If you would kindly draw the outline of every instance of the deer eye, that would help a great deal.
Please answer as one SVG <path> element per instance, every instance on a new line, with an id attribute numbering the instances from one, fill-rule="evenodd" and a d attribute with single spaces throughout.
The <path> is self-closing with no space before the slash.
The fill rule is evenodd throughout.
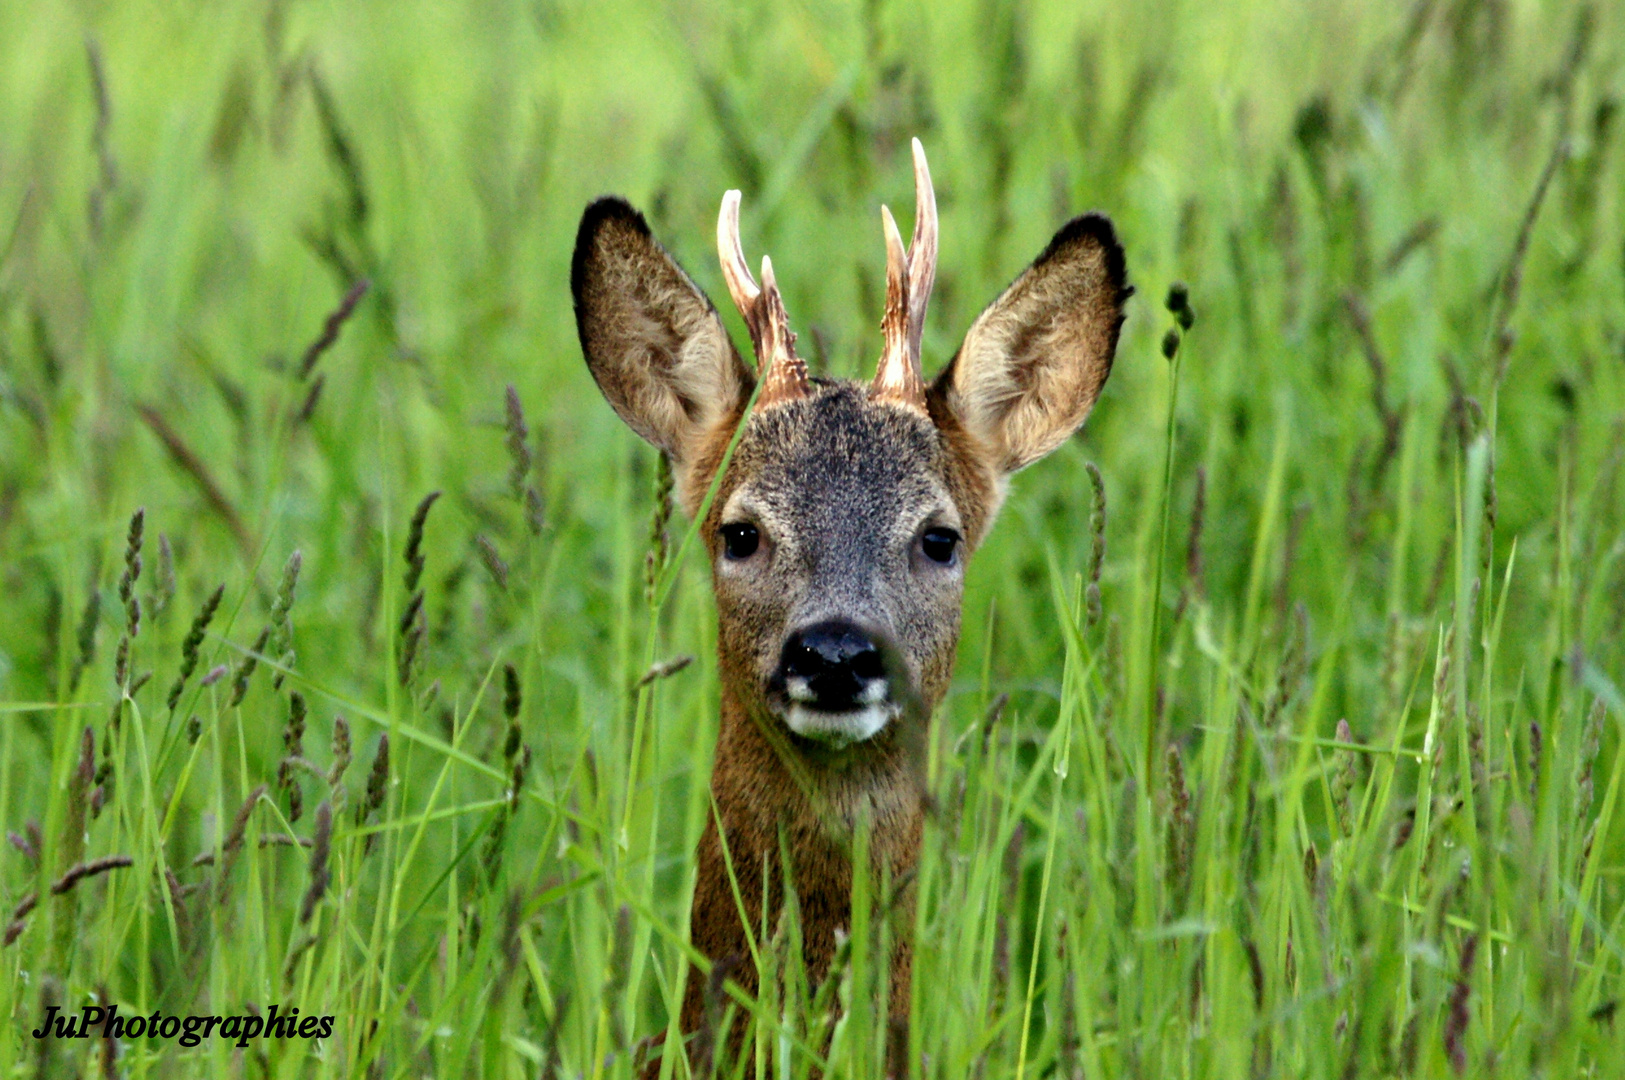
<path id="1" fill-rule="evenodd" d="M 753 525 L 746 523 L 734 523 L 723 525 L 720 530 L 726 557 L 737 560 L 747 558 L 757 551 L 760 540 L 758 529 Z"/>
<path id="2" fill-rule="evenodd" d="M 921 546 L 925 556 L 935 562 L 946 565 L 952 563 L 960 538 L 959 534 L 953 529 L 944 527 L 935 527 L 925 531 L 921 539 Z"/>

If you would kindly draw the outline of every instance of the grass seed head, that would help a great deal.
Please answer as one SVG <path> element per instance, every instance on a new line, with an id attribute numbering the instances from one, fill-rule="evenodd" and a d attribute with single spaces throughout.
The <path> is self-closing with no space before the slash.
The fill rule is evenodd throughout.
<path id="1" fill-rule="evenodd" d="M 1191 811 L 1192 799 L 1187 784 L 1181 755 L 1177 746 L 1169 744 L 1166 755 L 1169 810 L 1166 837 L 1166 873 L 1170 897 L 1182 897 L 1189 883 L 1194 845 L 1194 825 Z"/>
<path id="2" fill-rule="evenodd" d="M 1099 621 L 1102 611 L 1099 585 L 1106 551 L 1107 500 L 1103 477 L 1097 465 L 1090 461 L 1085 463 L 1085 468 L 1090 480 L 1092 495 L 1092 504 L 1090 520 L 1091 545 L 1086 593 L 1089 624 L 1093 625 Z"/>
<path id="3" fill-rule="evenodd" d="M 302 552 L 295 548 L 285 564 L 270 614 L 269 639 L 270 655 L 274 656 L 283 668 L 291 667 L 294 661 L 290 613 L 294 602 L 298 579 L 302 566 Z M 272 688 L 280 689 L 284 679 L 284 672 L 278 670 L 272 677 Z"/>
<path id="4" fill-rule="evenodd" d="M 37 865 L 39 858 L 38 825 L 31 823 L 33 835 L 27 835 L 8 829 L 6 835 L 8 841 L 16 850 L 20 852 L 29 863 Z"/>
<path id="5" fill-rule="evenodd" d="M 1289 624 L 1274 684 L 1266 701 L 1262 725 L 1267 730 L 1274 730 L 1286 715 L 1287 708 L 1295 698 L 1307 673 L 1308 626 L 1306 605 L 1300 600 L 1294 607 L 1294 621 Z"/>
<path id="6" fill-rule="evenodd" d="M 415 620 L 403 630 L 398 661 L 398 680 L 400 685 L 404 687 L 411 685 L 418 671 L 422 644 L 426 634 L 426 628 L 420 603 L 412 613 Z"/>
<path id="7" fill-rule="evenodd" d="M 510 492 L 515 499 L 523 502 L 532 464 L 532 456 L 528 445 L 529 429 L 526 423 L 519 395 L 515 387 L 510 383 L 505 389 L 505 410 L 504 425 L 506 432 L 506 445 L 510 459 L 509 482 Z"/>
<path id="8" fill-rule="evenodd" d="M 427 620 L 424 610 L 425 594 L 420 588 L 409 599 L 398 625 L 400 644 L 398 659 L 398 679 L 401 686 L 410 686 L 417 673 L 422 652 L 422 646 L 427 635 Z"/>
<path id="9" fill-rule="evenodd" d="M 1576 820 L 1583 823 L 1589 816 L 1594 797 L 1594 764 L 1598 754 L 1605 709 L 1603 701 L 1600 697 L 1593 701 L 1585 726 L 1580 751 L 1579 777 L 1577 783 L 1578 798 L 1576 812 Z"/>
<path id="10" fill-rule="evenodd" d="M 329 883 L 329 860 L 332 824 L 332 808 L 329 801 L 325 800 L 316 809 L 313 843 L 309 863 L 309 873 L 310 883 L 301 903 L 299 918 L 301 924 L 308 924 Z"/>
<path id="11" fill-rule="evenodd" d="M 113 715 L 103 738 L 101 761 L 92 780 L 95 785 L 91 798 L 91 815 L 93 819 L 99 817 L 101 811 L 112 796 L 116 779 L 116 770 L 114 760 L 114 736 L 118 730 L 123 703 L 122 698 L 115 706 Z"/>
<path id="12" fill-rule="evenodd" d="M 333 724 L 332 747 L 333 764 L 327 775 L 327 782 L 331 788 L 335 788 L 335 798 L 338 794 L 343 777 L 352 759 L 351 735 L 348 723 L 341 715 L 335 715 Z"/>
<path id="13" fill-rule="evenodd" d="M 242 845 L 250 815 L 260 799 L 266 792 L 266 785 L 262 784 L 252 790 L 240 806 L 233 820 L 232 827 L 222 844 L 222 854 L 228 856 L 236 852 Z"/>
<path id="14" fill-rule="evenodd" d="M 544 530 L 546 523 L 546 501 L 538 489 L 532 486 L 525 489 L 525 515 L 526 523 L 532 535 L 539 536 Z"/>
<path id="15" fill-rule="evenodd" d="M 240 705 L 246 693 L 249 682 L 257 666 L 258 658 L 266 649 L 270 634 L 270 628 L 263 629 L 251 649 L 240 661 L 233 675 L 232 692 L 227 707 L 235 707 Z"/>
<path id="16" fill-rule="evenodd" d="M 419 502 L 411 518 L 404 556 L 408 568 L 404 578 L 405 590 L 409 595 L 416 592 L 425 564 L 422 546 L 424 531 L 429 511 L 442 493 L 438 490 L 429 493 Z"/>
<path id="17" fill-rule="evenodd" d="M 26 928 L 28 916 L 38 904 L 39 895 L 37 891 L 26 893 L 12 911 L 0 941 L 0 947 L 9 946 L 17 940 Z"/>
<path id="18" fill-rule="evenodd" d="M 141 555 L 144 535 L 144 508 L 138 508 L 131 517 L 127 533 L 127 541 L 124 556 L 125 569 L 119 581 L 119 594 L 121 603 L 128 604 L 134 596 L 134 588 L 143 567 Z"/>
<path id="19" fill-rule="evenodd" d="M 96 635 L 100 621 L 101 593 L 99 588 L 93 588 L 88 597 L 79 622 L 76 637 L 77 650 L 70 677 L 70 689 L 77 689 L 84 670 L 93 664 L 96 653 Z"/>
<path id="20" fill-rule="evenodd" d="M 1457 623 L 1453 621 L 1445 631 L 1433 680 L 1433 699 L 1437 704 L 1440 717 L 1448 719 L 1454 716 L 1455 704 L 1455 681 L 1452 677 L 1452 669 Z M 1437 743 L 1441 754 L 1447 740 L 1440 738 Z"/>
<path id="21" fill-rule="evenodd" d="M 1207 594 L 1202 546 L 1206 512 L 1207 480 L 1205 467 L 1199 465 L 1196 471 L 1191 523 L 1187 541 L 1186 560 L 1186 572 L 1189 585 L 1197 600 L 1205 599 Z"/>
<path id="22" fill-rule="evenodd" d="M 507 828 L 519 809 L 519 798 L 523 790 L 532 755 L 529 747 L 522 742 L 522 734 L 516 713 L 508 725 L 504 748 L 505 766 L 510 780 L 504 792 L 504 801 L 498 812 L 486 841 L 484 861 L 488 881 L 494 883 L 499 873 Z"/>
<path id="23" fill-rule="evenodd" d="M 387 733 L 381 735 L 377 751 L 369 775 L 363 807 L 364 814 L 368 815 L 382 807 L 386 795 L 390 772 L 389 761 L 389 742 Z"/>
<path id="24" fill-rule="evenodd" d="M 1447 1056 L 1454 1071 L 1459 1075 L 1465 1071 L 1467 1064 L 1465 1037 L 1470 1020 L 1469 1006 L 1472 970 L 1475 964 L 1478 941 L 1478 934 L 1471 934 L 1464 940 L 1460 955 L 1458 975 L 1450 996 L 1449 1005 L 1442 1036 Z"/>
<path id="25" fill-rule="evenodd" d="M 223 583 L 215 589 L 205 601 L 182 643 L 182 657 L 180 669 L 168 695 L 167 704 L 170 711 L 174 712 L 187 680 L 197 667 L 199 650 L 207 629 L 223 599 L 224 587 Z"/>
<path id="26" fill-rule="evenodd" d="M 222 842 L 221 854 L 216 871 L 216 898 L 219 905 L 224 906 L 229 896 L 229 873 L 243 845 L 248 824 L 253 811 L 267 791 L 267 785 L 262 783 L 256 786 L 247 796 L 234 817 L 231 828 Z"/>
<path id="27" fill-rule="evenodd" d="M 423 608 L 425 596 L 421 589 L 411 595 L 398 623 L 398 632 L 403 636 L 407 635 L 418 620 Z"/>
<path id="28" fill-rule="evenodd" d="M 1529 763 L 1530 785 L 1529 789 L 1531 800 L 1537 800 L 1540 783 L 1542 759 L 1543 730 L 1538 720 L 1531 720 L 1529 728 L 1529 740 L 1530 750 Z"/>
<path id="29" fill-rule="evenodd" d="M 278 769 L 278 783 L 288 796 L 290 822 L 297 822 L 302 814 L 302 793 L 293 762 L 302 758 L 304 753 L 302 741 L 306 723 L 307 711 L 306 701 L 301 694 L 294 692 L 290 697 L 290 714 L 284 733 L 285 756 Z"/>
<path id="30" fill-rule="evenodd" d="M 177 585 L 172 548 L 167 534 L 160 532 L 158 540 L 159 553 L 153 592 L 149 598 L 149 608 L 153 617 L 158 617 L 168 606 L 175 594 Z"/>
<path id="31" fill-rule="evenodd" d="M 61 848 L 66 862 L 77 862 L 84 849 L 84 832 L 90 797 L 96 771 L 94 730 L 89 726 L 82 729 L 77 765 L 69 780 L 67 804 Z"/>
<path id="32" fill-rule="evenodd" d="M 502 558 L 492 540 L 483 534 L 479 534 L 474 537 L 476 554 L 498 588 L 504 592 L 508 589 L 509 566 Z"/>
<path id="33" fill-rule="evenodd" d="M 511 722 L 517 718 L 522 704 L 521 688 L 517 671 L 513 664 L 505 663 L 503 669 L 504 690 L 502 707 L 504 716 Z"/>
<path id="34" fill-rule="evenodd" d="M 673 471 L 669 455 L 661 453 L 658 458 L 654 491 L 654 506 L 651 516 L 648 554 L 645 558 L 645 589 L 647 602 L 653 604 L 659 582 L 665 568 L 669 553 L 668 527 L 672 512 Z"/>
<path id="35" fill-rule="evenodd" d="M 1358 781 L 1356 751 L 1341 747 L 1335 751 L 1334 770 L 1331 780 L 1331 790 L 1339 827 L 1345 837 L 1353 836 L 1354 815 L 1351 795 Z M 1341 743 L 1354 743 L 1352 732 L 1346 717 L 1337 722 L 1335 739 Z"/>
<path id="36" fill-rule="evenodd" d="M 1188 287 L 1182 282 L 1175 281 L 1170 287 L 1166 298 L 1165 305 L 1182 330 L 1188 331 L 1194 324 L 1194 312 L 1189 303 Z"/>
<path id="37" fill-rule="evenodd" d="M 390 774 L 388 734 L 384 733 L 381 737 L 368 778 L 364 799 L 356 808 L 357 824 L 364 824 L 370 816 L 384 805 L 386 799 Z M 363 854 L 370 850 L 378 834 L 372 833 L 367 835 L 364 843 Z"/>
<path id="38" fill-rule="evenodd" d="M 1181 337 L 1178 329 L 1170 328 L 1163 336 L 1160 347 L 1162 354 L 1166 360 L 1171 361 L 1176 357 L 1181 341 Z"/>

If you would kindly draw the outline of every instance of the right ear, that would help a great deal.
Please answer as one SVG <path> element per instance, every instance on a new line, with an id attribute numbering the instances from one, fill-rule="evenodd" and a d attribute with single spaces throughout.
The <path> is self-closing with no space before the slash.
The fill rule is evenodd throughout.
<path id="1" fill-rule="evenodd" d="M 1110 372 L 1127 299 L 1133 290 L 1127 285 L 1124 252 L 1107 217 L 1089 213 L 1064 225 L 1041 255 L 976 319 L 955 357 L 933 383 L 931 395 L 978 439 L 997 475 L 1006 476 L 1051 452 L 1086 420 Z"/>
<path id="2" fill-rule="evenodd" d="M 670 455 L 677 466 L 689 465 L 708 433 L 737 415 L 752 391 L 755 378 L 744 365 L 711 302 L 652 236 L 644 217 L 620 197 L 604 197 L 587 206 L 580 224 L 572 262 L 571 285 L 579 336 L 589 370 L 605 398 L 626 423 L 643 438 Z"/>

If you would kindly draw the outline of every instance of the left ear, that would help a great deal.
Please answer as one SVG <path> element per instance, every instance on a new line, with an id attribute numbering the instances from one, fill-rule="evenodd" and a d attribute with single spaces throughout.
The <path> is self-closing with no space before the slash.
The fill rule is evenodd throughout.
<path id="1" fill-rule="evenodd" d="M 610 405 L 637 434 L 670 455 L 679 469 L 688 469 L 706 436 L 738 414 L 753 389 L 754 378 L 741 362 L 711 302 L 652 236 L 644 217 L 621 198 L 605 197 L 590 204 L 583 213 L 571 267 L 571 283 L 580 340 L 589 371 Z"/>
<path id="2" fill-rule="evenodd" d="M 1109 220 L 1100 214 L 1079 216 L 1061 228 L 1041 255 L 975 320 L 956 356 L 932 383 L 931 396 L 980 442 L 999 476 L 1007 475 L 1050 453 L 1085 421 L 1110 373 L 1130 288 L 1127 284 L 1124 254 Z"/>

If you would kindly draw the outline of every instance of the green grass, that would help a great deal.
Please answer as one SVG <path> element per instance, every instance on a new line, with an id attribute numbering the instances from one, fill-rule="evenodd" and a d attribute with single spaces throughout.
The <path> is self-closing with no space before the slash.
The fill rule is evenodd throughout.
<path id="1" fill-rule="evenodd" d="M 958 677 L 936 720 L 915 926 L 888 921 L 885 896 L 856 896 L 849 958 L 824 996 L 797 980 L 793 927 L 759 935 L 764 1000 L 724 999 L 772 1075 L 879 1076 L 885 942 L 915 936 L 910 1066 L 922 1077 L 1625 1076 L 1625 807 L 1625 485 L 1625 242 L 1619 138 L 1625 31 L 1617 5 L 1467 3 L 967 4 L 931 11 L 894 4 L 343 4 L 293 1 L 253 5 L 0 6 L 0 818 L 23 841 L 0 854 L 0 917 L 40 895 L 0 957 L 0 1076 L 102 1075 L 102 1046 L 31 1040 L 45 1002 L 117 1001 L 123 1013 L 239 1014 L 274 1003 L 337 1018 L 331 1040 L 122 1046 L 120 1076 L 629 1076 L 641 1041 L 666 1029 L 686 966 L 690 853 L 704 823 L 717 691 L 707 570 L 682 521 L 656 522 L 657 463 L 597 397 L 575 344 L 566 269 L 579 209 L 606 189 L 628 194 L 711 295 L 723 295 L 711 240 L 721 191 L 743 187 L 746 250 L 771 252 L 806 354 L 826 373 L 867 377 L 879 346 L 882 200 L 909 216 L 908 137 L 925 140 L 942 205 L 942 265 L 925 340 L 930 367 L 1068 215 L 1100 207 L 1116 220 L 1137 286 L 1114 375 L 1086 432 L 1022 476 L 969 574 Z M 117 681 L 126 531 L 144 506 L 139 624 Z M 1160 357 L 1166 287 L 1188 280 L 1197 317 L 1173 367 Z M 360 277 L 372 287 L 308 378 L 297 370 L 325 317 Z M 218 585 L 225 593 L 174 711 L 166 705 L 193 617 Z M 404 558 L 414 507 L 438 489 L 421 538 L 421 616 Z M 261 840 L 313 836 L 330 815 L 326 891 L 312 892 L 313 852 Z M 1090 461 L 1105 479 L 1104 560 L 1094 567 Z M 295 693 L 308 707 L 299 763 L 282 767 Z M 133 862 L 50 891 L 75 864 L 117 854 Z M 367 778 L 387 734 L 387 778 L 370 813 Z M 343 715 L 354 759 L 335 777 L 333 730 Z M 530 432 L 511 454 L 510 383 Z M 651 664 L 681 655 L 693 664 L 640 685 Z M 282 567 L 302 554 L 290 607 Z"/>

